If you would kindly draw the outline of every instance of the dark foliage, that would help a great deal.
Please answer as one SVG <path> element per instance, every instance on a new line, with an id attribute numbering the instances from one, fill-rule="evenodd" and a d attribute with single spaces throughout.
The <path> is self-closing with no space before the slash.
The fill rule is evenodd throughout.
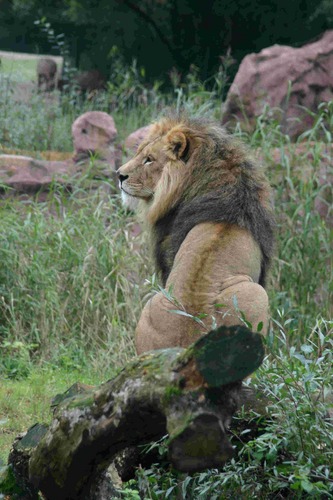
<path id="1" fill-rule="evenodd" d="M 184 75 L 192 64 L 198 67 L 202 78 L 206 79 L 215 72 L 221 62 L 220 58 L 230 50 L 237 63 L 248 53 L 276 43 L 299 45 L 317 36 L 331 25 L 332 19 L 325 11 L 331 0 L 296 0 L 292 2 L 285 0 L 237 0 L 233 2 L 216 0 L 145 0 L 138 2 L 131 0 L 81 0 L 77 1 L 27 0 L 0 0 L 0 44 L 3 49 L 32 52 L 49 53 L 53 50 L 45 36 L 33 23 L 44 16 L 56 32 L 64 34 L 70 46 L 70 53 L 74 64 L 81 69 L 98 69 L 104 74 L 110 74 L 112 64 L 111 49 L 116 45 L 129 63 L 134 57 L 146 70 L 148 79 L 163 78 L 174 67 Z"/>

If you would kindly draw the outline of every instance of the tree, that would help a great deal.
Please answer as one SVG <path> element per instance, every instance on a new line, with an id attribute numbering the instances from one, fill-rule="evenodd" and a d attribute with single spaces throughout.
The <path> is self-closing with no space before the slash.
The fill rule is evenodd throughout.
<path id="1" fill-rule="evenodd" d="M 332 20 L 327 14 L 330 10 L 331 0 L 323 0 L 318 4 L 318 0 L 252 0 L 236 0 L 232 2 L 224 0 L 143 0 L 139 2 L 132 0 L 70 0 L 13 0 L 12 4 L 5 4 L 7 10 L 11 9 L 12 19 L 16 18 L 16 29 L 24 30 L 27 49 L 31 50 L 36 43 L 44 53 L 47 46 L 33 25 L 33 21 L 44 16 L 57 33 L 64 33 L 69 43 L 72 57 L 81 69 L 91 69 L 95 67 L 109 74 L 112 63 L 110 52 L 115 45 L 128 63 L 134 59 L 145 68 L 148 79 L 159 78 L 166 81 L 168 72 L 174 67 L 184 75 L 192 64 L 198 67 L 201 78 L 205 79 L 216 71 L 220 63 L 219 57 L 230 48 L 233 57 L 239 62 L 248 52 L 257 51 L 275 43 L 299 45 L 318 35 L 329 26 Z"/>
<path id="2" fill-rule="evenodd" d="M 262 336 L 242 326 L 219 328 L 210 332 L 186 349 L 172 348 L 145 353 L 130 363 L 113 379 L 96 388 L 86 387 L 78 384 L 62 395 L 57 397 L 53 404 L 55 408 L 53 419 L 49 427 L 39 424 L 32 427 L 25 436 L 17 439 L 10 454 L 8 474 L 12 473 L 25 492 L 27 498 L 37 498 L 39 489 L 48 499 L 71 498 L 87 498 L 94 499 L 111 498 L 112 485 L 109 481 L 107 473 L 108 466 L 118 453 L 130 446 L 138 446 L 169 433 L 169 460 L 179 471 L 192 472 L 221 465 L 233 455 L 234 451 L 227 437 L 227 430 L 233 414 L 246 399 L 248 390 L 242 386 L 242 380 L 259 367 L 263 359 L 264 353 Z"/>

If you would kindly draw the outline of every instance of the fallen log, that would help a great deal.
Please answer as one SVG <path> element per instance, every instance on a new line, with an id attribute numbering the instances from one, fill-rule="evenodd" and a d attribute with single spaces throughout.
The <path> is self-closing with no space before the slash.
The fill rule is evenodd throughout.
<path id="1" fill-rule="evenodd" d="M 111 498 L 112 485 L 107 475 L 107 469 L 117 454 L 128 447 L 151 442 L 168 433 L 169 460 L 176 469 L 185 472 L 193 472 L 223 465 L 234 453 L 227 436 L 227 430 L 234 413 L 244 401 L 245 393 L 241 381 L 259 367 L 263 359 L 264 350 L 261 336 L 242 326 L 229 327 L 221 327 L 211 332 L 186 349 L 175 348 L 145 353 L 130 363 L 113 379 L 95 388 L 78 385 L 56 399 L 53 420 L 49 426 L 35 426 L 22 438 L 15 441 L 9 460 L 14 474 L 33 499 L 39 490 L 48 499 L 95 499 Z"/>

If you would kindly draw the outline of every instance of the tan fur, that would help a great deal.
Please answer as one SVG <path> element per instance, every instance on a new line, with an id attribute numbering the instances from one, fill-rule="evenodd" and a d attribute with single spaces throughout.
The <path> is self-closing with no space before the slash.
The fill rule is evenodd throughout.
<path id="1" fill-rule="evenodd" d="M 265 290 L 257 284 L 260 268 L 260 252 L 257 245 L 247 231 L 235 227 L 226 227 L 221 224 L 205 223 L 193 228 L 181 246 L 166 285 L 166 291 L 172 287 L 172 294 L 182 306 L 176 305 L 168 300 L 162 292 L 155 295 L 144 308 L 136 330 L 136 347 L 138 353 L 155 349 L 177 346 L 186 347 L 211 329 L 214 317 L 218 326 L 227 325 L 244 324 L 242 313 L 255 331 L 260 322 L 264 323 L 262 331 L 266 333 L 268 322 L 268 299 Z M 194 320 L 170 311 L 184 309 L 188 313 L 194 315 L 207 314 L 202 326 Z M 237 306 L 234 298 L 237 297 Z"/>
<path id="2" fill-rule="evenodd" d="M 138 354 L 149 350 L 174 346 L 185 347 L 210 330 L 213 325 L 227 325 L 244 324 L 244 319 L 251 324 L 254 331 L 262 323 L 262 332 L 266 334 L 268 323 L 268 300 L 266 292 L 258 283 L 260 273 L 261 253 L 260 248 L 249 231 L 227 223 L 204 222 L 197 225 L 190 230 L 177 252 L 165 286 L 176 300 L 176 304 L 171 301 L 160 291 L 145 305 L 136 330 L 136 346 Z M 187 123 L 177 119 L 163 119 L 154 126 L 147 140 L 142 143 L 135 157 L 119 169 L 123 190 L 130 196 L 140 200 L 139 210 L 153 236 L 156 222 L 166 215 L 181 200 L 192 199 L 197 192 L 208 192 L 224 184 L 232 184 L 241 172 L 240 164 L 246 160 L 247 154 L 240 145 L 226 141 L 222 159 L 216 155 L 214 140 L 206 133 L 205 124 L 194 129 Z M 269 204 L 269 189 L 262 173 L 257 170 L 252 174 L 260 179 L 264 187 L 260 195 L 263 204 Z M 202 319 L 199 321 L 179 313 L 179 310 Z M 222 141 L 225 133 L 219 129 Z"/>

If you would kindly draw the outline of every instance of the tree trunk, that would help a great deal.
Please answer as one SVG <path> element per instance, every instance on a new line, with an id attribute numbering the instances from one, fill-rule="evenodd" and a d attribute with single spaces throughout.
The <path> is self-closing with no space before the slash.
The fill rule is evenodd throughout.
<path id="1" fill-rule="evenodd" d="M 241 381 L 261 365 L 264 353 L 262 337 L 244 327 L 237 326 L 228 328 L 222 327 L 209 333 L 187 349 L 175 348 L 145 353 L 130 363 L 113 379 L 96 388 L 77 385 L 55 400 L 54 419 L 48 428 L 34 426 L 23 438 L 16 441 L 9 459 L 15 473 L 33 494 L 39 489 L 47 499 L 97 499 L 109 498 L 112 486 L 106 477 L 108 467 L 118 452 L 128 447 L 151 442 L 169 433 L 169 458 L 172 465 L 180 471 L 189 472 L 220 466 L 234 454 L 226 433 L 232 416 L 244 399 Z"/>

